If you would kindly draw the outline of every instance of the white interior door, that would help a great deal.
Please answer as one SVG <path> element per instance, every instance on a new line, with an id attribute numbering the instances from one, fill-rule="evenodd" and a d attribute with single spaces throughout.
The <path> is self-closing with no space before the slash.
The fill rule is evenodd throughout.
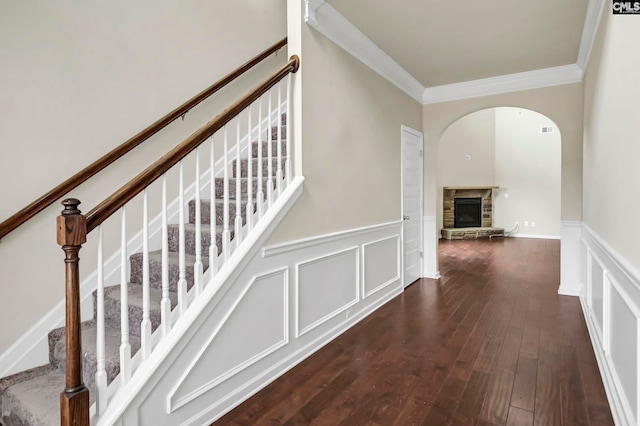
<path id="1" fill-rule="evenodd" d="M 402 125 L 402 204 L 403 226 L 403 253 L 404 265 L 403 283 L 405 287 L 422 277 L 422 227 L 423 173 L 423 136 L 420 132 Z"/>

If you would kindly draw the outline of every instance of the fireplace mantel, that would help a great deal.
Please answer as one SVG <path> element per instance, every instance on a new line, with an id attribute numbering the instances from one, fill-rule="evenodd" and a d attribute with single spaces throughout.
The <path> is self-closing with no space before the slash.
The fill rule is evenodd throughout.
<path id="1" fill-rule="evenodd" d="M 495 189 L 499 189 L 499 186 L 446 186 L 442 188 L 445 190 L 484 190 Z"/>

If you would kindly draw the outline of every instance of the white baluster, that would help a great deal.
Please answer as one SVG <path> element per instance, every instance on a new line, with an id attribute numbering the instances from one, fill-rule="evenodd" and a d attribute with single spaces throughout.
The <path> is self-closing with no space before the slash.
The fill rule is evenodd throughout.
<path id="1" fill-rule="evenodd" d="M 277 109 L 278 113 L 277 120 L 276 125 L 277 123 L 277 161 L 276 184 L 276 189 L 277 197 L 279 197 L 282 191 L 283 172 L 282 167 L 282 139 L 281 135 L 282 119 L 282 99 L 281 92 L 282 94 L 281 82 L 276 87 L 278 91 L 278 105 Z"/>
<path id="2" fill-rule="evenodd" d="M 209 252 L 209 267 L 214 275 L 217 271 L 218 256 L 217 235 L 217 226 L 216 203 L 216 182 L 214 146 L 214 137 L 212 136 L 210 140 L 210 220 L 210 226 L 211 232 Z"/>
<path id="3" fill-rule="evenodd" d="M 234 231 L 235 248 L 237 248 L 240 244 L 242 240 L 242 225 L 241 202 L 241 169 L 240 130 L 240 117 L 238 115 L 236 125 L 236 171 L 235 175 L 236 191 L 236 196 L 235 200 L 236 206 L 236 211 Z"/>
<path id="4" fill-rule="evenodd" d="M 148 193 L 146 187 L 143 192 L 143 277 L 142 281 L 143 299 L 143 312 L 141 326 L 141 348 L 143 360 L 147 359 L 151 352 L 151 332 L 150 309 L 150 296 L 149 292 L 150 282 L 148 231 Z"/>
<path id="5" fill-rule="evenodd" d="M 167 201 L 167 190 L 166 175 L 163 175 L 162 184 L 162 243 L 162 289 L 161 312 L 161 319 L 163 334 L 164 336 L 168 335 L 171 328 L 170 316 L 171 308 L 171 303 L 169 295 L 169 260 L 168 237 Z"/>
<path id="6" fill-rule="evenodd" d="M 181 316 L 186 312 L 187 306 L 187 287 L 185 258 L 186 254 L 185 249 L 185 231 L 184 198 L 184 182 L 183 161 L 181 160 L 179 164 L 179 254 L 179 278 L 177 286 L 178 294 L 179 315 Z"/>
<path id="7" fill-rule="evenodd" d="M 103 249 L 103 228 L 101 224 L 98 228 L 98 265 L 97 276 L 96 325 L 97 329 L 96 338 L 96 354 L 97 368 L 95 376 L 96 388 L 96 411 L 98 416 L 103 414 L 107 406 L 107 376 L 105 366 L 105 336 L 104 313 L 104 272 Z"/>
<path id="8" fill-rule="evenodd" d="M 253 226 L 253 213 L 254 209 L 252 197 L 253 193 L 252 187 L 253 183 L 252 161 L 253 153 L 252 135 L 251 120 L 251 105 L 249 105 L 248 110 L 247 118 L 248 122 L 247 145 L 247 153 L 248 151 L 247 160 L 248 165 L 247 184 L 247 194 L 246 219 L 247 232 L 250 232 Z"/>
<path id="9" fill-rule="evenodd" d="M 227 128 L 225 124 L 224 129 L 224 147 L 223 172 L 224 178 L 223 211 L 223 232 L 222 237 L 223 249 L 222 247 L 223 255 L 223 262 L 226 263 L 230 255 L 230 241 L 229 218 L 229 177 L 228 146 L 228 141 Z"/>
<path id="10" fill-rule="evenodd" d="M 127 263 L 128 262 L 127 255 L 126 220 L 126 207 L 123 205 L 121 219 L 121 260 L 120 270 L 121 286 L 121 334 L 120 357 L 120 374 L 123 386 L 127 384 L 131 377 L 131 348 L 129 340 L 129 327 L 128 304 L 128 292 L 127 288 L 128 284 Z"/>
<path id="11" fill-rule="evenodd" d="M 195 188 L 196 192 L 195 199 L 195 252 L 194 275 L 194 283 L 196 294 L 197 295 L 201 294 L 203 285 L 202 280 L 203 271 L 202 252 L 201 212 L 200 180 L 200 146 L 196 150 L 196 177 Z"/>
<path id="12" fill-rule="evenodd" d="M 258 134 L 259 134 L 257 142 L 258 146 L 257 171 L 257 194 L 256 199 L 258 214 L 258 220 L 262 219 L 264 208 L 263 174 L 262 155 L 262 140 L 263 136 L 262 119 L 262 98 L 260 98 L 258 102 L 259 102 L 258 118 Z"/>
<path id="13" fill-rule="evenodd" d="M 267 120 L 269 124 L 268 135 L 267 163 L 267 208 L 270 208 L 273 202 L 273 193 L 274 187 L 272 179 L 272 143 L 273 139 L 272 126 L 272 91 L 270 91 L 268 97 L 268 118 Z"/>
<path id="14" fill-rule="evenodd" d="M 285 176 L 287 185 L 291 182 L 292 176 L 291 149 L 291 134 L 290 130 L 291 126 L 291 84 L 292 76 L 290 72 L 287 77 L 287 100 L 286 121 L 285 125 L 286 131 L 286 149 L 285 172 Z"/>

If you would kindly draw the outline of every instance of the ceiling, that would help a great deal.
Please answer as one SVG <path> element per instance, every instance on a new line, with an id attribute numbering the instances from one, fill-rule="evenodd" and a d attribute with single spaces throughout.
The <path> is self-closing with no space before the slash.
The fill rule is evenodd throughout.
<path id="1" fill-rule="evenodd" d="M 487 0 L 456 3 L 432 0 L 325 0 L 335 9 L 406 70 L 426 88 L 577 63 L 589 0 Z"/>

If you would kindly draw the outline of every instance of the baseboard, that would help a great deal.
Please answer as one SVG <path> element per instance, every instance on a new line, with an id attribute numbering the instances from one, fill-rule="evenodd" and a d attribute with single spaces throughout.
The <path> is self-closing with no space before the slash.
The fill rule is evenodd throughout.
<path id="1" fill-rule="evenodd" d="M 509 237 L 516 238 L 520 238 L 541 239 L 547 239 L 560 240 L 561 236 L 556 235 L 532 234 L 510 234 Z"/>
<path id="2" fill-rule="evenodd" d="M 640 413 L 640 392 L 640 372 L 638 368 L 640 357 L 640 272 L 587 225 L 582 223 L 582 232 L 580 242 L 580 299 L 594 350 L 614 419 L 616 425 L 637 425 L 636 413 Z M 630 391 L 636 396 L 631 396 Z"/>

